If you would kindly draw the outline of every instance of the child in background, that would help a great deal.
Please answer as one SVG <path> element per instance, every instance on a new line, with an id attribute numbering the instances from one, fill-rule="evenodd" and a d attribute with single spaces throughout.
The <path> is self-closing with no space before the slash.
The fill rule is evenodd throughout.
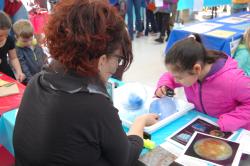
<path id="1" fill-rule="evenodd" d="M 29 82 L 32 77 L 32 76 L 41 71 L 43 65 L 45 64 L 47 57 L 43 50 L 36 41 L 33 36 L 33 27 L 30 21 L 26 20 L 19 20 L 13 25 L 13 29 L 15 34 L 16 40 L 16 48 L 18 57 L 21 64 L 22 69 L 26 76 L 26 78 L 24 81 L 25 85 Z"/>
<path id="2" fill-rule="evenodd" d="M 235 60 L 221 52 L 218 51 L 206 50 L 202 43 L 199 35 L 195 34 L 174 44 L 172 48 L 168 52 L 165 57 L 165 63 L 169 72 L 165 73 L 160 79 L 155 93 L 157 97 L 161 97 L 165 96 L 168 90 L 183 86 L 186 94 L 187 100 L 195 105 L 196 110 L 217 118 L 218 118 L 217 123 L 222 131 L 234 131 L 243 128 L 250 130 L 250 78 L 244 75 L 243 71 L 239 69 Z"/>
<path id="3" fill-rule="evenodd" d="M 239 68 L 243 69 L 243 70 L 247 76 L 250 76 L 250 49 L 249 51 L 250 47 L 250 27 L 245 33 L 242 41 L 238 47 L 234 55 L 235 60 L 239 63 L 238 64 Z"/>
<path id="4" fill-rule="evenodd" d="M 2 72 L 7 75 L 15 79 L 15 78 L 20 82 L 22 82 L 24 80 L 25 76 L 22 71 L 21 68 L 19 61 L 16 54 L 15 45 L 14 40 L 8 35 L 10 31 L 12 25 L 10 19 L 4 12 L 0 11 L 0 62 L 1 60 L 0 67 L 0 72 Z M 16 78 L 8 62 L 8 58 L 10 63 L 14 69 L 15 70 Z M 8 53 L 8 57 L 7 56 Z"/>
<path id="5" fill-rule="evenodd" d="M 156 42 L 163 43 L 164 41 L 166 30 L 167 32 L 167 36 L 166 41 L 167 41 L 170 35 L 171 30 L 170 27 L 170 15 L 172 11 L 172 7 L 173 3 L 177 0 L 163 0 L 163 7 L 157 7 L 156 11 L 156 15 L 158 26 L 160 33 L 160 34 L 159 38 L 155 39 Z"/>

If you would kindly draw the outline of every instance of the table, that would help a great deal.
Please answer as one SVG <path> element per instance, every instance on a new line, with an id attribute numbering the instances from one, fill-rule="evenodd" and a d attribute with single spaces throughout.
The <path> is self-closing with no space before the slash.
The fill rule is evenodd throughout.
<path id="1" fill-rule="evenodd" d="M 201 22 L 183 27 L 181 27 L 173 29 L 170 35 L 166 48 L 166 52 L 170 49 L 175 42 L 185 38 L 194 32 L 199 33 L 206 48 L 211 49 L 222 51 L 231 56 L 232 56 L 240 41 L 246 29 L 250 27 L 250 12 L 241 12 L 243 13 L 239 13 L 207 21 Z"/>
<path id="2" fill-rule="evenodd" d="M 166 138 L 173 134 L 174 132 L 180 128 L 185 125 L 193 119 L 198 116 L 204 117 L 216 122 L 217 119 L 196 111 L 197 110 L 190 110 L 189 112 L 185 114 L 181 117 L 170 123 L 162 128 L 151 134 L 152 139 L 156 144 L 158 146 L 163 143 L 164 143 Z M 18 109 L 14 109 L 3 114 L 0 118 L 0 144 L 2 144 L 10 153 L 14 155 L 14 151 L 12 143 L 13 137 L 13 133 Z M 110 82 L 118 84 L 118 86 L 122 86 L 126 83 L 111 78 L 109 81 Z M 240 133 L 240 131 L 235 133 L 237 134 L 231 139 L 231 140 L 235 141 Z M 146 149 L 143 149 L 141 156 L 142 156 L 148 152 L 150 152 Z M 128 130 L 129 129 L 124 127 L 124 131 L 127 132 Z M 171 160 L 172 162 L 171 158 L 169 161 Z"/>
<path id="3" fill-rule="evenodd" d="M 10 153 L 14 155 L 14 151 L 13 147 L 12 142 L 14 127 L 16 119 L 16 117 L 18 109 L 14 109 L 14 110 L 4 113 L 0 119 L 0 144 L 2 144 Z"/>
<path id="4" fill-rule="evenodd" d="M 158 145 L 159 145 L 166 141 L 164 140 L 172 134 L 177 130 L 189 122 L 194 118 L 198 116 L 200 116 L 208 118 L 213 121 L 216 122 L 217 119 L 196 111 L 195 110 L 191 110 L 186 114 L 162 128 L 152 134 L 152 140 Z M 4 114 L 0 120 L 0 126 L 2 126 L 2 130 L 0 127 L 0 134 L 1 138 L 0 140 L 0 144 L 3 144 L 13 155 L 14 153 L 13 147 L 12 143 L 13 133 L 16 117 L 18 110 L 19 109 L 15 109 Z M 231 139 L 231 140 L 235 141 L 238 136 L 239 132 Z M 148 152 L 148 150 L 144 149 L 141 154 L 144 154 Z M 126 128 L 123 129 L 127 132 L 129 130 Z"/>
<path id="5" fill-rule="evenodd" d="M 13 83 L 11 82 L 13 82 L 17 84 L 18 85 L 19 93 L 20 94 L 13 95 L 2 97 L 0 97 L 0 116 L 4 113 L 8 111 L 12 110 L 16 108 L 18 108 L 22 98 L 25 88 L 26 87 L 22 84 L 18 82 L 12 78 L 11 78 L 8 76 L 0 72 L 0 79 L 5 81 Z"/>

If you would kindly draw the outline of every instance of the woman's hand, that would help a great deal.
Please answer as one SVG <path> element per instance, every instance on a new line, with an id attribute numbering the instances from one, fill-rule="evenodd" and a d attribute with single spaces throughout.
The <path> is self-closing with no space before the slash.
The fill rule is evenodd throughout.
<path id="1" fill-rule="evenodd" d="M 150 126 L 156 123 L 157 123 L 159 116 L 156 114 L 148 113 L 150 114 L 145 114 L 140 116 L 136 118 L 130 129 L 128 133 L 128 135 L 136 135 L 142 138 L 143 138 L 143 130 L 145 126 Z"/>
<path id="2" fill-rule="evenodd" d="M 156 114 L 148 113 L 150 114 L 145 114 L 140 116 L 135 120 L 138 121 L 144 122 L 144 126 L 150 126 L 155 124 L 156 123 L 157 123 L 159 116 Z"/>

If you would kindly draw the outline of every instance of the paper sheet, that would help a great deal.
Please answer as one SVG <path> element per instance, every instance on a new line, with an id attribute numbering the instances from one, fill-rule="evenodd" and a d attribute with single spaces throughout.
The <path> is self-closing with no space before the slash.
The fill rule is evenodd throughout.
<path id="1" fill-rule="evenodd" d="M 218 37 L 223 38 L 227 38 L 234 35 L 235 33 L 236 35 L 236 32 L 223 30 L 213 30 L 215 31 L 211 31 L 207 33 L 206 34 L 206 35 Z"/>
<path id="2" fill-rule="evenodd" d="M 200 161 L 204 163 L 212 164 L 213 165 L 220 166 L 229 165 L 233 163 L 236 158 L 239 151 L 239 144 L 235 142 L 229 141 L 225 139 L 220 138 L 205 134 L 198 132 L 196 132 L 192 137 L 188 143 L 188 144 L 183 155 L 193 158 L 193 160 Z"/>
<path id="3" fill-rule="evenodd" d="M 0 80 L 0 87 L 4 85 L 10 83 L 1 79 Z"/>
<path id="4" fill-rule="evenodd" d="M 250 29 L 250 23 L 248 23 L 250 22 L 241 24 L 237 25 L 233 25 L 229 27 L 231 28 L 244 31 L 248 29 L 249 27 Z"/>
<path id="5" fill-rule="evenodd" d="M 163 0 L 155 0 L 155 6 L 158 7 L 163 7 Z"/>
<path id="6" fill-rule="evenodd" d="M 175 160 L 176 162 L 186 166 L 208 166 L 208 165 L 207 163 L 195 160 L 194 159 L 190 157 L 185 155 L 181 155 L 180 157 Z"/>
<path id="7" fill-rule="evenodd" d="M 20 93 L 19 92 L 19 90 L 17 84 L 12 84 L 11 86 L 5 87 L 0 87 L 0 97 L 1 97 L 12 95 Z"/>
<path id="8" fill-rule="evenodd" d="M 230 47 L 231 55 L 233 56 L 238 47 L 239 43 L 240 45 L 241 39 L 242 38 L 238 38 L 240 39 L 234 40 L 231 42 L 230 43 Z"/>
<path id="9" fill-rule="evenodd" d="M 165 139 L 168 141 L 179 147 L 184 148 L 188 143 L 193 135 L 194 135 L 195 131 L 197 131 L 208 134 L 228 139 L 232 137 L 233 135 L 233 133 L 229 132 L 224 132 L 220 131 L 218 125 L 214 122 L 209 119 L 199 116 L 198 116 L 185 125 L 174 133 Z"/>
<path id="10" fill-rule="evenodd" d="M 238 154 L 237 152 L 234 162 L 233 161 L 232 166 L 249 166 L 250 164 L 250 154 L 245 153 L 241 151 L 240 150 Z"/>
<path id="11" fill-rule="evenodd" d="M 229 17 L 227 18 L 222 19 L 217 21 L 220 22 L 234 24 L 238 24 L 242 22 L 248 21 L 249 19 L 237 17 Z"/>
<path id="12" fill-rule="evenodd" d="M 250 147 L 249 149 L 250 145 L 250 131 L 243 129 L 242 130 L 239 136 L 236 141 L 239 143 L 240 143 L 239 150 L 240 151 L 236 154 L 236 158 L 233 163 L 232 166 L 248 166 L 248 163 L 250 166 Z M 243 156 L 243 160 L 242 158 Z"/>
<path id="13" fill-rule="evenodd" d="M 237 140 L 237 142 L 241 143 L 240 144 L 240 150 L 249 154 L 250 154 L 250 131 L 246 130 L 242 130 L 242 131 L 239 136 Z"/>
<path id="14" fill-rule="evenodd" d="M 250 19 L 250 14 L 246 14 L 239 16 L 242 18 L 246 18 Z"/>
<path id="15" fill-rule="evenodd" d="M 197 24 L 192 25 L 182 28 L 182 30 L 183 30 L 196 33 L 205 33 L 212 30 L 222 26 L 222 24 L 212 23 L 199 23 Z"/>

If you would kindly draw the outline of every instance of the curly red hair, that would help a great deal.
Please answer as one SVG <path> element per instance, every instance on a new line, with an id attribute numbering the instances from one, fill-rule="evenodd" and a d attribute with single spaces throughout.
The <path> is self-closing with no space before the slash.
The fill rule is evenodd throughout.
<path id="1" fill-rule="evenodd" d="M 82 75 L 96 75 L 98 72 L 97 66 L 99 57 L 105 54 L 108 56 L 118 49 L 122 49 L 124 61 L 123 67 L 124 69 L 129 67 L 133 59 L 131 42 L 130 42 L 125 23 L 116 10 L 106 0 L 63 0 L 58 3 L 53 10 L 49 18 L 48 23 L 45 29 L 46 41 L 52 58 L 63 64 L 66 68 L 74 71 Z"/>

